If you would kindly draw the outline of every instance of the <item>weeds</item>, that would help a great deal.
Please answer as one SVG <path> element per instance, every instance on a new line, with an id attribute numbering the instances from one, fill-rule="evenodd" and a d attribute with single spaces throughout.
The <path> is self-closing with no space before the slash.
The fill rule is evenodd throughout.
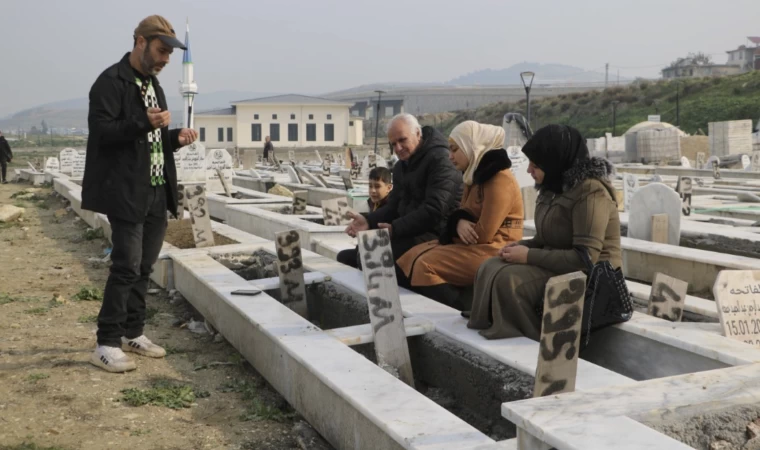
<path id="1" fill-rule="evenodd" d="M 86 315 L 78 317 L 78 321 L 80 323 L 96 323 L 97 321 L 98 315 Z"/>
<path id="2" fill-rule="evenodd" d="M 94 287 L 84 287 L 83 285 L 77 293 L 72 296 L 72 299 L 78 301 L 101 301 L 103 298 L 103 291 L 98 288 Z"/>
<path id="3" fill-rule="evenodd" d="M 83 239 L 89 241 L 91 241 L 97 239 L 104 239 L 105 237 L 104 232 L 102 228 L 92 229 L 93 228 L 89 228 L 84 231 L 83 235 Z"/>
<path id="4" fill-rule="evenodd" d="M 187 353 L 187 350 L 183 349 L 184 348 L 175 347 L 170 344 L 166 344 L 163 346 L 166 352 L 167 356 L 170 355 Z"/>
<path id="5" fill-rule="evenodd" d="M 35 308 L 32 308 L 24 311 L 24 313 L 32 315 L 42 315 L 46 314 L 49 310 L 49 308 L 47 307 L 39 307 Z"/>
<path id="6" fill-rule="evenodd" d="M 159 311 L 157 308 L 149 307 L 146 310 L 146 319 L 145 317 L 146 323 L 149 322 L 152 324 L 155 324 L 154 320 L 156 315 Z"/>
<path id="7" fill-rule="evenodd" d="M 63 447 L 58 446 L 48 447 L 38 446 L 37 444 L 24 442 L 17 445 L 4 445 L 0 444 L 0 450 L 67 450 Z"/>
<path id="8" fill-rule="evenodd" d="M 131 388 L 122 390 L 123 397 L 119 400 L 131 406 L 142 406 L 148 404 L 159 406 L 164 406 L 173 409 L 189 408 L 197 398 L 204 398 L 210 395 L 208 392 L 195 390 L 189 385 L 180 384 L 172 380 L 162 379 L 158 379 L 153 381 L 149 389 L 144 389 Z"/>
<path id="9" fill-rule="evenodd" d="M 49 378 L 49 374 L 41 373 L 33 373 L 28 376 L 27 381 L 30 383 L 36 384 L 38 381 Z"/>
<path id="10" fill-rule="evenodd" d="M 9 295 L 11 294 L 3 293 L 0 296 L 0 305 L 11 303 L 21 303 L 36 302 L 40 299 L 33 297 L 16 297 Z"/>
<path id="11" fill-rule="evenodd" d="M 275 406 L 266 404 L 259 399 L 254 399 L 252 403 L 240 417 L 240 420 L 245 421 L 263 421 L 267 420 L 270 421 L 283 422 L 296 416 L 291 412 L 285 413 Z"/>

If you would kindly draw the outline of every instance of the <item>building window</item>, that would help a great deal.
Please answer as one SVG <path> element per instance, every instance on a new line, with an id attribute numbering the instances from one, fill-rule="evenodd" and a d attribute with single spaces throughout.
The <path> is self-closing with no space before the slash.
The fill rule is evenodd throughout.
<path id="1" fill-rule="evenodd" d="M 259 120 L 259 114 L 254 114 L 254 120 Z"/>
<path id="2" fill-rule="evenodd" d="M 201 127 L 199 131 L 200 135 L 200 140 L 201 142 L 205 142 L 205 127 Z"/>
<path id="3" fill-rule="evenodd" d="M 273 120 L 277 120 L 277 114 L 272 114 L 272 118 Z"/>
<path id="4" fill-rule="evenodd" d="M 394 107 L 392 106 L 386 106 L 385 109 L 385 117 L 390 117 L 394 115 Z"/>
<path id="5" fill-rule="evenodd" d="M 219 142 L 223 142 L 224 140 L 224 128 L 220 127 L 219 129 L 218 127 L 218 137 L 217 141 Z"/>
<path id="6" fill-rule="evenodd" d="M 256 123 L 258 124 L 251 124 L 251 140 L 254 142 L 261 142 L 262 140 L 262 129 L 261 124 Z"/>
<path id="7" fill-rule="evenodd" d="M 309 114 L 309 117 L 308 115 L 309 120 L 313 120 L 313 116 L 314 118 L 313 114 Z"/>
<path id="8" fill-rule="evenodd" d="M 306 124 L 306 140 L 309 141 L 316 141 L 316 124 Z"/>
<path id="9" fill-rule="evenodd" d="M 291 114 L 290 117 L 291 120 L 295 120 L 296 118 L 295 114 Z"/>
<path id="10" fill-rule="evenodd" d="M 324 140 L 328 142 L 330 142 L 334 141 L 334 124 L 325 124 L 324 127 Z"/>
<path id="11" fill-rule="evenodd" d="M 288 124 L 288 141 L 298 141 L 298 124 Z"/>
<path id="12" fill-rule="evenodd" d="M 228 127 L 227 130 L 227 142 L 232 142 L 233 140 L 233 129 L 232 127 Z"/>
<path id="13" fill-rule="evenodd" d="M 349 121 L 349 126 L 353 127 L 354 125 L 354 121 Z"/>
<path id="14" fill-rule="evenodd" d="M 327 120 L 332 120 L 332 114 L 327 114 Z"/>
<path id="15" fill-rule="evenodd" d="M 271 123 L 273 124 L 270 124 L 270 137 L 271 141 L 280 141 L 280 125 L 275 123 Z"/>

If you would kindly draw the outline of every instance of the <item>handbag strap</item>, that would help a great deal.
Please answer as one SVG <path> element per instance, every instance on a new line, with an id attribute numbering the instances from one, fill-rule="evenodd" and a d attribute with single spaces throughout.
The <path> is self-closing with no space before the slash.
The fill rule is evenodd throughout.
<path id="1" fill-rule="evenodd" d="M 594 266 L 590 258 L 590 256 L 588 251 L 586 247 L 578 246 L 579 247 L 575 247 L 576 252 L 578 253 L 581 259 L 585 264 L 589 273 L 590 274 Z"/>

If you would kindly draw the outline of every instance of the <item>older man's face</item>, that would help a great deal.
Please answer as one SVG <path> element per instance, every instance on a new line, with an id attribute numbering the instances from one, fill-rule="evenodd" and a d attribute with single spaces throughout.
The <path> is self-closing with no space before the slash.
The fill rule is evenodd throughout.
<path id="1" fill-rule="evenodd" d="M 398 120 L 393 123 L 388 133 L 389 142 L 399 160 L 407 161 L 417 149 L 421 140 L 421 134 L 417 131 L 416 133 L 405 121 Z"/>

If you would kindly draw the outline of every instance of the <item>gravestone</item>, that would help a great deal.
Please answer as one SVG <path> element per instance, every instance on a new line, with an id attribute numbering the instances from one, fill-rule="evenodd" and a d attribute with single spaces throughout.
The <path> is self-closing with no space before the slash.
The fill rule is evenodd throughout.
<path id="1" fill-rule="evenodd" d="M 206 151 L 205 147 L 201 142 L 196 142 L 184 147 L 180 151 L 180 164 L 183 175 L 183 181 L 192 182 L 201 182 L 205 183 L 207 181 L 206 162 Z"/>
<path id="2" fill-rule="evenodd" d="M 293 215 L 302 215 L 306 213 L 307 199 L 308 195 L 308 191 L 305 191 L 294 191 L 293 194 L 292 211 Z"/>
<path id="3" fill-rule="evenodd" d="M 216 169 L 215 171 L 217 176 L 217 178 L 221 183 L 225 196 L 229 197 L 233 197 L 229 186 L 227 182 L 220 169 Z"/>
<path id="4" fill-rule="evenodd" d="M 712 168 L 713 174 L 714 179 L 720 179 L 721 177 L 719 166 L 718 164 L 713 164 Z"/>
<path id="5" fill-rule="evenodd" d="M 741 160 L 742 168 L 745 171 L 750 169 L 751 165 L 751 161 L 749 156 L 745 154 L 741 156 Z"/>
<path id="6" fill-rule="evenodd" d="M 681 166 L 685 168 L 691 168 L 691 165 L 689 160 L 686 156 L 682 156 L 680 162 L 681 160 Z"/>
<path id="7" fill-rule="evenodd" d="M 48 157 L 45 163 L 45 167 L 44 171 L 47 172 L 52 173 L 56 173 L 60 172 L 60 166 L 58 158 L 54 157 Z"/>
<path id="8" fill-rule="evenodd" d="M 536 205 L 538 194 L 538 190 L 533 186 L 527 186 L 525 187 L 521 187 L 521 191 L 523 203 L 524 211 L 524 220 L 534 220 Z"/>
<path id="9" fill-rule="evenodd" d="M 691 206 L 693 189 L 692 178 L 690 177 L 679 177 L 678 180 L 676 190 L 679 194 L 682 200 L 682 214 L 688 217 L 691 213 Z"/>
<path id="10" fill-rule="evenodd" d="M 72 163 L 72 178 L 83 178 L 85 169 L 86 155 L 86 151 L 82 150 L 77 150 L 73 158 Z"/>
<path id="11" fill-rule="evenodd" d="M 535 375 L 534 398 L 574 391 L 577 372 L 577 366 L 581 335 L 586 277 L 581 271 L 550 278 L 546 283 L 544 299 L 544 304 L 538 362 Z"/>
<path id="12" fill-rule="evenodd" d="M 643 240 L 652 241 L 652 217 L 657 214 L 668 214 L 667 243 L 671 245 L 679 245 L 680 241 L 681 207 L 681 198 L 673 189 L 661 183 L 651 183 L 638 189 L 632 198 L 629 213 L 628 237 Z"/>
<path id="13" fill-rule="evenodd" d="M 375 167 L 384 167 L 389 168 L 388 163 L 386 159 L 381 156 L 376 154 L 371 150 L 370 151 L 371 153 L 366 156 L 362 162 L 361 167 L 361 173 L 368 174 L 371 169 Z M 358 175 L 358 168 L 357 166 L 357 177 Z M 372 162 L 374 158 L 374 163 Z"/>
<path id="14" fill-rule="evenodd" d="M 705 168 L 708 170 L 712 170 L 714 166 L 718 166 L 720 163 L 720 158 L 717 156 L 713 155 L 708 158 Z"/>
<path id="15" fill-rule="evenodd" d="M 631 200 L 636 192 L 639 188 L 639 181 L 636 175 L 629 173 L 625 173 L 623 177 L 624 208 L 622 209 L 625 211 L 629 211 L 630 209 Z"/>
<path id="16" fill-rule="evenodd" d="M 288 155 L 289 161 L 291 165 L 295 165 L 295 153 L 293 150 L 289 150 L 288 153 Z"/>
<path id="17" fill-rule="evenodd" d="M 706 162 L 705 159 L 706 156 L 704 152 L 698 152 L 697 155 L 696 164 L 696 168 L 701 170 L 705 169 Z"/>
<path id="18" fill-rule="evenodd" d="M 289 178 L 292 183 L 301 184 L 302 182 L 299 176 L 294 167 L 294 166 L 289 165 L 285 167 L 285 169 L 289 176 Z"/>
<path id="19" fill-rule="evenodd" d="M 302 167 L 296 167 L 295 168 L 300 177 L 302 181 L 305 180 L 317 187 L 327 187 L 327 185 L 323 184 L 320 180 L 313 175 Z"/>
<path id="20" fill-rule="evenodd" d="M 259 180 L 263 179 L 262 178 L 260 174 L 253 168 L 252 167 L 249 171 L 250 174 L 252 178 Z"/>
<path id="21" fill-rule="evenodd" d="M 352 219 L 349 215 L 351 211 L 346 197 L 342 197 L 322 201 L 321 205 L 323 211 L 324 225 L 329 226 L 347 225 L 351 223 Z"/>
<path id="22" fill-rule="evenodd" d="M 177 219 L 183 219 L 185 208 L 186 210 L 187 202 L 185 196 L 185 191 L 186 187 L 183 183 L 178 183 L 178 187 L 177 191 L 178 195 L 178 208 L 177 215 L 178 213 Z"/>
<path id="23" fill-rule="evenodd" d="M 234 173 L 232 162 L 232 157 L 226 149 L 211 149 L 206 153 L 207 185 L 208 192 L 222 191 L 223 187 L 220 177 L 224 178 L 228 186 L 232 185 L 232 177 Z"/>
<path id="24" fill-rule="evenodd" d="M 277 269 L 280 280 L 280 284 L 281 302 L 289 308 L 304 318 L 308 318 L 308 312 L 304 276 L 304 272 L 300 242 L 300 235 L 294 230 L 275 233 L 275 241 L 277 256 Z"/>
<path id="25" fill-rule="evenodd" d="M 649 301 L 647 314 L 673 322 L 680 322 L 682 318 L 688 286 L 687 282 L 669 276 L 658 272 L 654 276 Z"/>
<path id="26" fill-rule="evenodd" d="M 321 156 L 318 150 L 316 148 L 315 150 L 315 154 L 317 158 L 317 161 L 321 164 L 325 163 Z"/>
<path id="27" fill-rule="evenodd" d="M 747 343 L 756 347 L 760 347 L 760 271 L 742 270 L 724 270 L 719 273 L 713 288 L 714 297 L 717 305 L 720 322 L 725 336 Z"/>
<path id="28" fill-rule="evenodd" d="M 77 152 L 74 148 L 66 148 L 61 150 L 59 154 L 60 172 L 68 175 L 72 175 L 73 171 L 73 160 Z"/>
<path id="29" fill-rule="evenodd" d="M 346 148 L 344 152 L 344 155 L 341 155 L 343 158 L 342 162 L 345 168 L 350 169 L 352 168 L 352 165 L 353 159 L 351 155 L 352 153 L 350 148 Z"/>
<path id="30" fill-rule="evenodd" d="M 756 172 L 760 172 L 760 151 L 753 151 L 751 161 L 751 171 Z"/>
<path id="31" fill-rule="evenodd" d="M 651 241 L 657 243 L 668 244 L 668 225 L 669 219 L 668 214 L 654 214 L 651 219 L 652 228 L 652 232 Z"/>
<path id="32" fill-rule="evenodd" d="M 535 180 L 528 174 L 527 169 L 530 161 L 521 153 L 521 147 L 512 146 L 506 149 L 508 156 L 511 162 L 511 169 L 510 169 L 517 180 L 520 188 L 535 186 Z"/>
<path id="33" fill-rule="evenodd" d="M 206 187 L 202 184 L 193 184 L 185 187 L 185 201 L 190 214 L 193 233 L 196 248 L 210 247 L 215 245 L 214 238 L 211 226 L 211 221 L 207 205 L 206 196 Z"/>
<path id="34" fill-rule="evenodd" d="M 360 254 L 367 293 L 368 306 L 378 365 L 410 386 L 414 387 L 413 375 L 404 325 L 395 270 L 395 262 L 390 243 L 390 234 L 384 229 L 360 232 L 358 237 Z"/>
<path id="35" fill-rule="evenodd" d="M 343 181 L 346 190 L 349 190 L 354 188 L 353 182 L 351 178 L 351 171 L 345 170 L 340 170 L 340 175 Z"/>
<path id="36" fill-rule="evenodd" d="M 37 173 L 38 171 L 34 164 L 28 161 L 28 165 L 33 172 L 33 173 Z"/>
<path id="37" fill-rule="evenodd" d="M 184 178 L 184 173 L 182 169 L 182 156 L 185 148 L 181 148 L 172 154 L 175 166 L 176 176 L 177 181 L 182 181 Z"/>
<path id="38" fill-rule="evenodd" d="M 256 159 L 256 153 L 254 149 L 247 149 L 243 151 L 242 160 L 242 169 L 250 169 L 254 168 Z"/>
<path id="39" fill-rule="evenodd" d="M 326 176 L 330 176 L 330 163 L 328 160 L 324 160 L 322 163 L 322 175 L 326 177 Z"/>

